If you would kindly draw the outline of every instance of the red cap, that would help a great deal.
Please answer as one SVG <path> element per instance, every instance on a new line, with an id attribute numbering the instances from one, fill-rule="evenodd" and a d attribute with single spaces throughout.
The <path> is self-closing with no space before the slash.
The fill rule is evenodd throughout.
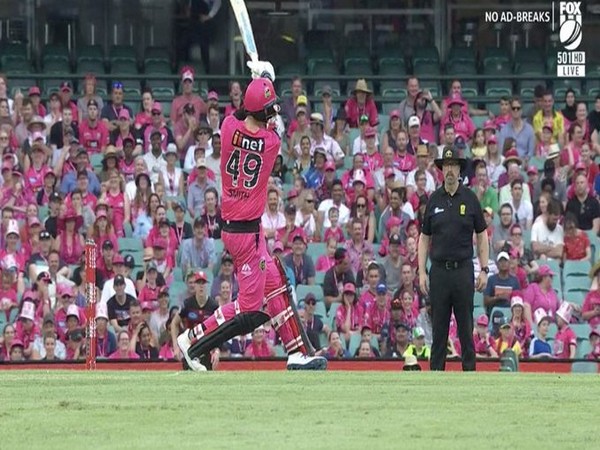
<path id="1" fill-rule="evenodd" d="M 202 282 L 208 282 L 205 272 L 201 271 L 195 273 L 194 280 L 195 283 Z"/>
<path id="2" fill-rule="evenodd" d="M 489 144 L 493 144 L 491 143 L 495 144 L 497 143 L 497 139 L 495 135 L 491 135 L 488 139 L 487 142 Z"/>
<path id="3" fill-rule="evenodd" d="M 354 294 L 356 293 L 356 289 L 354 284 L 352 283 L 345 283 L 343 287 L 343 293 L 350 293 Z"/>
<path id="4" fill-rule="evenodd" d="M 460 106 L 464 106 L 464 101 L 460 95 L 461 94 L 453 94 L 449 101 L 449 106 L 451 106 L 454 104 L 459 104 Z"/>
<path id="5" fill-rule="evenodd" d="M 496 127 L 493 121 L 491 120 L 486 120 L 484 123 L 483 129 L 486 130 L 493 129 L 491 130 L 496 130 Z"/>
<path id="6" fill-rule="evenodd" d="M 130 120 L 130 114 L 127 108 L 123 107 L 119 113 L 119 119 L 123 119 Z"/>
<path id="7" fill-rule="evenodd" d="M 375 137 L 377 134 L 377 132 L 375 128 L 373 127 L 368 127 L 365 132 L 365 136 L 366 138 Z"/>
<path id="8" fill-rule="evenodd" d="M 586 164 L 580 161 L 575 165 L 575 171 L 577 171 L 581 170 L 586 171 L 587 169 Z"/>
<path id="9" fill-rule="evenodd" d="M 538 174 L 538 170 L 536 166 L 532 165 L 530 165 L 527 170 L 527 174 L 529 175 Z"/>
<path id="10" fill-rule="evenodd" d="M 335 171 L 336 169 L 335 163 L 332 162 L 332 161 L 328 161 L 325 163 L 324 170 L 327 171 Z"/>
<path id="11" fill-rule="evenodd" d="M 390 118 L 400 118 L 400 110 L 396 109 L 390 112 Z"/>
<path id="12" fill-rule="evenodd" d="M 393 177 L 391 176 L 395 177 L 395 173 L 393 168 L 392 168 L 389 167 L 384 169 L 384 178 Z"/>
<path id="13" fill-rule="evenodd" d="M 153 248 L 157 248 L 166 249 L 168 245 L 167 242 L 167 240 L 163 238 L 159 238 L 153 241 Z"/>
<path id="14" fill-rule="evenodd" d="M 162 107 L 160 102 L 155 101 L 152 106 L 151 112 L 152 112 L 156 111 L 162 113 Z"/>
<path id="15" fill-rule="evenodd" d="M 116 253 L 113 257 L 112 261 L 113 265 L 116 264 L 124 264 L 124 258 L 118 253 Z"/>
<path id="16" fill-rule="evenodd" d="M 38 95 L 39 97 L 41 94 L 40 88 L 36 86 L 29 87 L 28 96 Z"/>

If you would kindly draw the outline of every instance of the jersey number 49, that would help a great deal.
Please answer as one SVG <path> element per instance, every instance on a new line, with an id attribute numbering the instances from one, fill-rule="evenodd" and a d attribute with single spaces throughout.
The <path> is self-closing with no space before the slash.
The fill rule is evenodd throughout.
<path id="1" fill-rule="evenodd" d="M 247 189 L 253 189 L 256 185 L 259 179 L 260 170 L 263 162 L 261 156 L 254 153 L 246 153 L 243 155 L 239 149 L 235 149 L 230 156 L 226 165 L 226 173 L 232 177 L 232 186 L 237 188 L 240 175 L 240 162 L 241 164 L 241 170 L 244 175 L 243 187 Z M 240 161 L 243 157 L 243 162 Z"/>

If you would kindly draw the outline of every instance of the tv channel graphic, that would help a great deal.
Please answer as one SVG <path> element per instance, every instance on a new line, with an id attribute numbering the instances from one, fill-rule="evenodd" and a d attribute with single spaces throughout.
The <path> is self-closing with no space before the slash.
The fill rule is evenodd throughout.
<path id="1" fill-rule="evenodd" d="M 565 51 L 557 52 L 557 76 L 563 78 L 585 77 L 585 51 L 576 51 L 581 45 L 583 36 L 582 5 L 582 1 L 569 1 L 571 2 L 560 1 L 560 2 L 553 2 L 553 10 L 556 3 L 558 3 L 559 23 L 559 40 Z"/>

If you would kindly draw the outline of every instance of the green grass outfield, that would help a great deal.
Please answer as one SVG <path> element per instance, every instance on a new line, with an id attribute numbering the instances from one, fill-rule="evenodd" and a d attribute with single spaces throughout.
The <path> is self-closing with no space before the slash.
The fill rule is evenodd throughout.
<path id="1" fill-rule="evenodd" d="M 7 449 L 203 449 L 261 448 L 284 449 L 418 449 L 598 448 L 597 420 L 600 415 L 600 380 L 598 376 L 574 375 L 475 373 L 337 372 L 219 372 L 204 373 L 162 372 L 4 371 L 0 373 L 0 448 Z"/>

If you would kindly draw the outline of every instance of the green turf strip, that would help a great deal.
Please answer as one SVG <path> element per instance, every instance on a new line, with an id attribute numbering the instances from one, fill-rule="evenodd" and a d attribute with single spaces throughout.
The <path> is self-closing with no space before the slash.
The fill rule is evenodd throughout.
<path id="1" fill-rule="evenodd" d="M 71 450 L 88 448 L 99 449 L 230 449 L 234 448 L 313 449 L 387 449 L 558 448 L 598 448 L 597 428 L 600 382 L 598 376 L 572 375 L 476 373 L 328 372 L 215 372 L 202 374 L 162 372 L 71 372 L 16 371 L 0 373 L 0 449 L 32 448 Z"/>

